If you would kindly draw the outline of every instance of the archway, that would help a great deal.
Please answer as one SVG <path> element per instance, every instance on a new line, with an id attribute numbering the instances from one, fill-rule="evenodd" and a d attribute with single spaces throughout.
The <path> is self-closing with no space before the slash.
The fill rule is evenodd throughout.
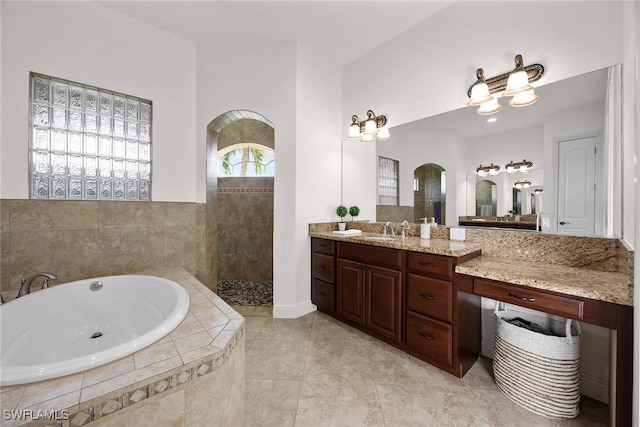
<path id="1" fill-rule="evenodd" d="M 434 217 L 437 224 L 444 225 L 446 216 L 446 172 L 444 168 L 437 164 L 427 163 L 415 169 L 414 174 L 414 223 L 420 223 L 420 218 L 427 217 L 427 218 Z"/>
<path id="2" fill-rule="evenodd" d="M 214 283 L 217 293 L 230 304 L 245 305 L 272 305 L 273 291 L 273 226 L 275 154 L 274 126 L 267 118 L 258 113 L 246 110 L 233 110 L 219 116 L 208 125 L 207 150 L 207 204 L 206 209 L 207 257 L 214 273 L 210 278 Z"/>

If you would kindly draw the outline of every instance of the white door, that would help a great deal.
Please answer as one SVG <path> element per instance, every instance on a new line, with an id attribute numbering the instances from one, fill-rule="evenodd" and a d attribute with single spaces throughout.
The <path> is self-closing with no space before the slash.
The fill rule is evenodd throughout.
<path id="1" fill-rule="evenodd" d="M 596 168 L 596 135 L 591 135 L 577 138 L 558 141 L 558 216 L 557 232 L 562 234 L 583 235 L 595 235 Z"/>

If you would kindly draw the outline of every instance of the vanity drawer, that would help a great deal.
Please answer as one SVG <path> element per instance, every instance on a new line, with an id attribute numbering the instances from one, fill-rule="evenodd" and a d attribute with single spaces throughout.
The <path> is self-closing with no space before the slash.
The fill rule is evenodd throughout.
<path id="1" fill-rule="evenodd" d="M 334 283 L 334 278 L 335 264 L 334 257 L 329 255 L 325 255 L 318 253 L 313 252 L 312 257 L 312 275 L 313 277 L 330 283 Z"/>
<path id="2" fill-rule="evenodd" d="M 331 255 L 335 254 L 335 241 L 324 239 L 316 238 L 312 238 L 312 251 L 315 252 L 323 253 Z"/>
<path id="3" fill-rule="evenodd" d="M 315 278 L 312 281 L 312 302 L 322 309 L 333 312 L 335 311 L 335 287 L 334 285 Z"/>
<path id="4" fill-rule="evenodd" d="M 406 342 L 408 346 L 436 360 L 444 362 L 448 364 L 452 364 L 452 325 L 412 313 L 407 313 L 406 325 L 407 329 L 406 336 Z"/>
<path id="5" fill-rule="evenodd" d="M 397 249 L 386 248 L 366 245 L 338 242 L 337 247 L 337 256 L 343 258 L 367 264 L 401 270 L 402 266 L 402 251 Z"/>
<path id="6" fill-rule="evenodd" d="M 584 301 L 545 293 L 520 286 L 512 285 L 506 283 L 476 278 L 474 281 L 474 294 L 517 305 L 579 320 L 583 320 Z"/>
<path id="7" fill-rule="evenodd" d="M 419 275 L 408 273 L 407 288 L 407 309 L 448 322 L 452 322 L 452 283 L 450 282 Z"/>
<path id="8" fill-rule="evenodd" d="M 450 257 L 427 254 L 412 252 L 407 252 L 407 269 L 414 272 L 451 280 L 453 271 L 453 259 Z"/>

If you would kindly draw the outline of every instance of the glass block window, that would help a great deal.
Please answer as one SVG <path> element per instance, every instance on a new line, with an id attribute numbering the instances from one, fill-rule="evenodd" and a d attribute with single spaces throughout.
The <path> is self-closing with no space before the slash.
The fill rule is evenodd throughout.
<path id="1" fill-rule="evenodd" d="M 151 132 L 152 102 L 139 98 L 39 74 L 31 73 L 30 96 L 30 186 L 32 199 L 151 200 Z"/>
<path id="2" fill-rule="evenodd" d="M 399 161 L 380 156 L 378 158 L 378 205 L 399 205 Z"/>
<path id="3" fill-rule="evenodd" d="M 274 150 L 261 144 L 241 143 L 226 147 L 218 151 L 218 176 L 223 177 L 274 177 Z"/>

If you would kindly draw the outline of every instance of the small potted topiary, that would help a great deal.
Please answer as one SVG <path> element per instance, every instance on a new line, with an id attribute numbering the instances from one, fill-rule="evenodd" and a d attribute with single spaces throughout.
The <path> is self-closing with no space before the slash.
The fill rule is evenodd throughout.
<path id="1" fill-rule="evenodd" d="M 349 213 L 352 217 L 352 222 L 356 216 L 358 216 L 360 211 L 359 207 L 354 205 L 349 208 Z"/>
<path id="2" fill-rule="evenodd" d="M 349 212 L 345 206 L 341 205 L 336 208 L 336 213 L 340 218 L 340 222 L 338 222 L 338 227 L 340 231 L 344 231 L 346 227 L 346 223 L 344 222 L 344 218 L 348 213 Z"/>

